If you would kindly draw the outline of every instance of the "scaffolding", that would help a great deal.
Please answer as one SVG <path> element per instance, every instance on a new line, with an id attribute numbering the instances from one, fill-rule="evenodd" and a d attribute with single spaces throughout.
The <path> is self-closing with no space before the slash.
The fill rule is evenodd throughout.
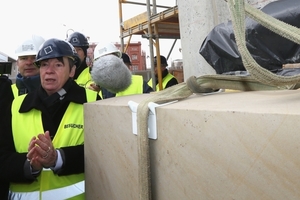
<path id="1" fill-rule="evenodd" d="M 156 83 L 154 72 L 154 64 L 153 57 L 154 59 L 153 47 L 155 47 L 156 55 L 160 55 L 159 39 L 174 39 L 174 43 L 173 43 L 167 56 L 167 61 L 169 57 L 177 40 L 180 39 L 179 22 L 178 15 L 178 11 L 177 0 L 175 6 L 171 7 L 156 4 L 156 0 L 152 0 L 150 4 L 150 0 L 146 0 L 146 3 L 142 3 L 138 1 L 133 1 L 119 0 L 119 6 L 120 28 L 120 39 L 122 53 L 126 51 L 133 35 L 138 35 L 149 40 L 151 72 L 152 82 L 155 87 Z M 123 4 L 132 4 L 146 6 L 145 12 L 138 15 L 125 21 L 123 19 Z M 157 61 L 159 90 L 162 90 L 162 77 L 160 67 L 160 58 L 161 57 L 157 56 Z M 166 9 L 160 12 L 157 12 L 157 8 L 161 8 Z M 123 43 L 125 38 L 128 38 L 127 44 Z"/>

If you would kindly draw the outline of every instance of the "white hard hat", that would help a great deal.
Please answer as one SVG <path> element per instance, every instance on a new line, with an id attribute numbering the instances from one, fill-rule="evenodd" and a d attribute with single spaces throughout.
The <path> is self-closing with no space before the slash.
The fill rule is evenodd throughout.
<path id="1" fill-rule="evenodd" d="M 31 35 L 33 36 L 29 39 L 25 41 L 15 50 L 15 54 L 18 56 L 22 56 L 35 55 L 38 53 L 40 46 L 44 43 L 45 39 L 40 36 L 35 35 Z"/>
<path id="2" fill-rule="evenodd" d="M 120 59 L 122 55 L 122 54 L 120 50 L 112 43 L 109 43 L 105 45 L 104 46 L 100 44 L 97 45 L 94 50 L 94 61 L 101 57 L 105 55 L 112 54 L 116 54 Z"/>

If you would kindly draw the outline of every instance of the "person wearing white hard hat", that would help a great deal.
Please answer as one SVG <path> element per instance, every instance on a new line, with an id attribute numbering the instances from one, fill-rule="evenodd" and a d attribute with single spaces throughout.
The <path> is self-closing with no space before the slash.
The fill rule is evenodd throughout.
<path id="1" fill-rule="evenodd" d="M 101 57 L 105 56 L 106 55 L 112 54 L 117 56 L 117 57 L 121 58 L 122 54 L 120 50 L 112 43 L 108 43 L 104 45 L 99 44 L 95 47 L 94 54 L 94 61 L 95 61 Z"/>
<path id="2" fill-rule="evenodd" d="M 154 91 L 153 88 L 148 85 L 146 81 L 143 80 L 143 76 L 139 75 L 132 75 L 132 84 L 124 91 L 116 93 L 116 96 L 123 96 L 135 94 L 142 94 L 149 93 Z M 121 57 L 125 65 L 130 69 L 132 64 L 129 55 L 123 52 Z"/>
<path id="3" fill-rule="evenodd" d="M 106 57 L 109 55 L 114 55 L 119 58 L 121 58 L 123 62 L 122 65 L 126 66 L 126 67 L 130 73 L 130 76 L 131 82 L 127 88 L 121 91 L 116 92 L 114 93 L 107 88 L 103 87 L 101 88 L 101 92 L 102 98 L 106 99 L 109 98 L 114 97 L 131 95 L 136 94 L 140 94 L 153 92 L 153 89 L 144 81 L 142 76 L 138 75 L 132 75 L 129 69 L 128 64 L 130 65 L 131 64 L 129 56 L 125 53 L 123 53 L 112 43 L 108 43 L 105 45 L 97 45 L 94 51 L 94 61 L 96 66 L 97 64 L 97 60 L 101 58 Z M 116 73 L 113 66 L 112 65 L 110 70 L 112 73 Z M 93 76 L 93 69 L 92 71 L 92 78 Z M 124 83 L 128 83 L 125 80 Z"/>
<path id="4" fill-rule="evenodd" d="M 40 83 L 39 70 L 34 64 L 39 47 L 42 45 L 45 40 L 41 36 L 33 35 L 32 36 L 32 37 L 26 40 L 18 46 L 19 47 L 15 50 L 15 54 L 18 56 L 17 61 L 18 70 L 19 72 L 16 77 L 16 83 L 12 84 L 12 88 L 14 96 L 15 97 L 29 92 L 34 90 L 40 86 Z"/>
<path id="5" fill-rule="evenodd" d="M 45 40 L 41 37 L 36 35 L 32 35 L 32 37 L 26 40 L 21 44 L 18 47 L 15 51 L 15 54 L 18 56 L 17 61 L 18 70 L 19 72 L 16 77 L 16 83 L 11 84 L 11 80 L 4 81 L 1 85 L 0 97 L 0 108 L 1 112 L 0 123 L 0 128 L 2 134 L 4 133 L 3 126 L 8 123 L 9 116 L 10 114 L 10 110 L 13 99 L 19 96 L 27 93 L 36 89 L 41 85 L 40 81 L 39 70 L 34 64 L 38 50 Z M 0 199 L 8 199 L 9 187 L 9 182 L 1 178 L 0 183 L 1 181 L 0 188 Z M 0 78 L 3 82 L 3 77 Z"/>
<path id="6" fill-rule="evenodd" d="M 120 58 L 121 58 L 121 54 L 122 55 L 120 51 L 113 43 L 109 42 L 104 45 L 101 44 L 97 44 L 94 50 L 93 55 L 93 63 L 99 59 L 99 58 L 104 56 L 107 55 L 114 55 Z M 105 96 L 101 90 L 104 90 L 106 93 L 106 90 L 102 87 L 101 89 L 99 85 L 95 84 L 93 80 L 91 78 L 91 80 L 89 83 L 89 84 L 88 88 L 95 91 L 99 92 L 99 96 L 100 94 L 101 98 L 104 98 Z M 109 92 L 108 94 L 110 94 Z M 92 67 L 91 68 L 92 70 Z"/>

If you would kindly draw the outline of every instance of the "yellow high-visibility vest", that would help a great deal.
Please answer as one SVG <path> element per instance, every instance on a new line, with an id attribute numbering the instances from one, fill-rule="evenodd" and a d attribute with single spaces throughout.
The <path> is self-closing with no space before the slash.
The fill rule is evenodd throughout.
<path id="1" fill-rule="evenodd" d="M 59 176 L 53 173 L 52 170 L 44 168 L 36 181 L 29 184 L 15 183 L 10 183 L 10 197 L 13 199 L 39 199 L 43 200 L 62 199 L 69 199 L 80 200 L 84 199 L 85 186 L 84 179 L 84 173 L 65 176 Z M 32 137 L 44 132 L 42 123 L 41 110 L 33 109 L 26 113 L 19 113 L 19 109 L 26 95 L 26 94 L 15 98 L 12 105 L 12 128 L 15 147 L 17 152 L 21 153 L 28 152 L 28 145 Z M 61 121 L 56 134 L 52 141 L 55 149 L 56 148 L 79 145 L 84 143 L 84 108 L 83 104 L 78 104 L 71 102 L 68 107 Z M 86 89 L 87 102 L 96 101 L 97 93 Z M 24 130 L 26 131 L 24 135 Z"/>
<path id="2" fill-rule="evenodd" d="M 139 75 L 132 75 L 132 82 L 130 86 L 125 90 L 121 92 L 116 93 L 116 96 L 123 96 L 135 94 L 142 94 L 143 92 L 143 77 Z"/>
<path id="3" fill-rule="evenodd" d="M 16 85 L 16 83 L 12 84 L 11 86 L 14 98 L 16 98 L 18 95 L 19 94 L 18 89 Z"/>
<path id="4" fill-rule="evenodd" d="M 161 89 L 165 89 L 166 86 L 169 81 L 173 78 L 175 77 L 171 74 L 169 72 L 162 80 L 162 86 L 163 88 Z M 148 85 L 153 88 L 155 88 L 151 85 L 153 85 L 152 82 L 152 78 L 148 81 Z M 156 91 L 159 91 L 159 84 L 157 84 L 156 87 Z"/>
<path id="5" fill-rule="evenodd" d="M 79 86 L 86 88 L 89 86 L 88 83 L 89 81 L 90 83 L 91 79 L 90 68 L 88 67 L 86 67 L 80 74 L 75 81 Z"/>

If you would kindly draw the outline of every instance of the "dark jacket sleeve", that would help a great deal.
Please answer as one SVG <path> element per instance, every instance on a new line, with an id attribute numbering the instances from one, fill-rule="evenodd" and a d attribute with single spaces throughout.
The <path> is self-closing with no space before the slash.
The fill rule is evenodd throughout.
<path id="1" fill-rule="evenodd" d="M 11 82 L 8 78 L 8 77 L 0 75 L 0 122 L 0 142 L 1 140 L 1 135 L 3 135 L 5 133 L 2 131 L 4 127 L 3 127 L 7 120 L 6 118 L 9 117 L 8 114 L 10 111 L 10 106 L 13 99 L 13 94 L 11 88 Z M 0 179 L 0 199 L 8 199 L 9 183 L 9 181 L 3 179 L 5 178 L 1 176 Z M 2 161 L 0 159 L 0 174 L 3 174 L 4 171 L 2 171 L 1 166 Z M 0 148 L 2 145 L 3 144 L 0 144 Z"/>
<path id="2" fill-rule="evenodd" d="M 29 179 L 25 177 L 24 169 L 24 165 L 26 160 L 26 153 L 16 153 L 13 139 L 12 135 L 11 122 L 11 106 L 13 99 L 13 95 L 11 87 L 11 81 L 5 82 L 0 78 L 1 82 L 0 93 L 0 109 L 1 113 L 0 118 L 0 165 L 0 179 L 5 180 L 11 182 L 30 182 L 35 179 Z"/>
<path id="3" fill-rule="evenodd" d="M 65 147 L 61 148 L 62 158 L 64 162 L 64 163 L 61 170 L 60 169 L 57 173 L 59 176 L 75 174 L 82 173 L 84 172 L 84 145 L 76 145 L 78 146 Z"/>
<path id="4" fill-rule="evenodd" d="M 1 75 L 0 76 L 0 109 L 1 113 L 0 118 L 0 122 L 1 124 L 4 123 L 3 120 L 6 120 L 7 116 L 7 112 L 8 114 L 10 111 L 10 107 L 13 100 L 13 95 L 11 87 L 11 80 L 8 79 L 8 77 Z"/>
<path id="5" fill-rule="evenodd" d="M 8 199 L 9 185 L 9 183 L 1 180 L 0 183 L 0 199 Z"/>

